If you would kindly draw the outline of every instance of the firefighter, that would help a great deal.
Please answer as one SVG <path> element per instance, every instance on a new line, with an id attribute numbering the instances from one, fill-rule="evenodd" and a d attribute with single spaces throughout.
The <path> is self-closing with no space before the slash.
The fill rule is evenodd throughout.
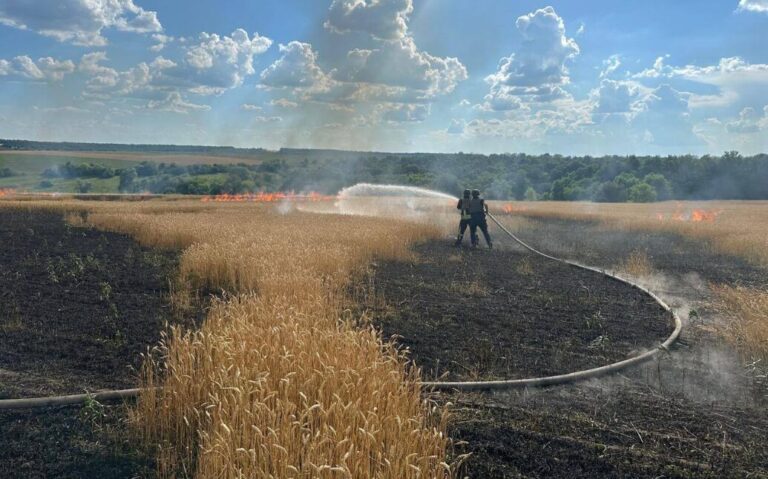
<path id="1" fill-rule="evenodd" d="M 471 198 L 470 200 L 471 191 L 467 188 L 463 193 L 463 197 L 458 200 L 457 208 L 460 212 L 459 232 L 455 244 L 456 247 L 460 247 L 462 243 L 464 234 L 470 223 L 471 216 L 469 210 Z"/>
<path id="2" fill-rule="evenodd" d="M 479 240 L 477 233 L 477 228 L 479 227 L 483 234 L 489 249 L 492 249 L 492 242 L 488 230 L 486 218 L 488 211 L 488 206 L 480 196 L 479 190 L 472 190 L 469 210 L 471 218 L 470 223 L 471 242 L 473 248 L 478 246 Z"/>

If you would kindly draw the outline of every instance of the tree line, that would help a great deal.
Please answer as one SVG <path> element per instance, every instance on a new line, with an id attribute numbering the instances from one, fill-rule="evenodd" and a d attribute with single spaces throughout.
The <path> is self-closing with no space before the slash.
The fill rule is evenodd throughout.
<path id="1" fill-rule="evenodd" d="M 633 156 L 575 157 L 556 155 L 506 154 L 502 155 L 450 154 L 395 154 L 361 153 L 335 156 L 326 151 L 316 155 L 310 150 L 293 150 L 288 154 L 272 153 L 268 159 L 232 164 L 181 165 L 173 163 L 142 162 L 128 168 L 112 168 L 95 162 L 76 164 L 69 162 L 46 169 L 41 175 L 47 180 L 55 178 L 79 179 L 119 177 L 119 190 L 123 192 L 142 192 L 210 195 L 262 191 L 315 191 L 331 195 L 346 186 L 361 182 L 420 186 L 455 194 L 466 188 L 478 188 L 490 199 L 626 202 L 646 202 L 676 199 L 684 200 L 735 199 L 755 200 L 768 199 L 768 155 L 743 156 L 733 151 L 716 156 Z"/>

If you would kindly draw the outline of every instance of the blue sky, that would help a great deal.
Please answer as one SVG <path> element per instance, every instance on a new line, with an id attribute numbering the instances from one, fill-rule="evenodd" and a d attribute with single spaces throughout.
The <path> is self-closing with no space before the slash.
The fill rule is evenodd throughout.
<path id="1" fill-rule="evenodd" d="M 585 1 L 429 0 L 232 0 L 225 2 L 177 0 L 0 0 L 0 137 L 60 141 L 199 144 L 276 148 L 284 146 L 392 151 L 561 153 L 566 154 L 703 154 L 735 149 L 749 155 L 768 150 L 768 0 Z"/>

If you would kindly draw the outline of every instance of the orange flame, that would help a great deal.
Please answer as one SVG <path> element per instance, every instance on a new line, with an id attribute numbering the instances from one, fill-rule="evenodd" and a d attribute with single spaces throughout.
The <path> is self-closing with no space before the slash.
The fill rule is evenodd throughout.
<path id="1" fill-rule="evenodd" d="M 510 214 L 516 212 L 520 212 L 525 211 L 528 209 L 525 207 L 518 207 L 511 203 L 510 203 L 503 205 L 502 209 L 504 212 Z"/>
<path id="2" fill-rule="evenodd" d="M 721 213 L 723 211 L 721 211 L 694 210 L 691 215 L 691 221 L 698 222 L 706 221 L 707 222 L 714 222 Z"/>
<path id="3" fill-rule="evenodd" d="M 675 212 L 668 215 L 661 213 L 656 213 L 656 218 L 660 221 L 668 220 L 686 222 L 714 222 L 722 212 L 722 210 L 712 210 L 694 209 L 689 213 L 685 213 L 681 211 L 680 206 Z"/>
<path id="4" fill-rule="evenodd" d="M 13 189 L 0 189 L 0 198 L 2 198 L 6 196 L 10 196 L 15 194 L 17 190 Z"/>
<path id="5" fill-rule="evenodd" d="M 302 194 L 297 194 L 293 192 L 258 192 L 258 193 L 224 194 L 203 197 L 200 201 L 207 202 L 262 202 L 267 203 L 285 201 L 299 201 L 312 202 L 336 200 L 335 196 L 324 195 L 316 192 L 310 192 Z"/>

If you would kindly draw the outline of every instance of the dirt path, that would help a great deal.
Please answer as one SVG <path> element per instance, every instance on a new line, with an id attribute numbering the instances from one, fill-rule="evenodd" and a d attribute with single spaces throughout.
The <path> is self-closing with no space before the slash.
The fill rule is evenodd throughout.
<path id="1" fill-rule="evenodd" d="M 177 265 L 176 253 L 152 251 L 141 247 L 125 236 L 69 227 L 58 214 L 12 212 L 0 209 L 0 371 L 0 399 L 79 393 L 107 388 L 135 387 L 135 370 L 140 364 L 139 354 L 158 341 L 165 322 L 173 319 L 165 298 Z M 129 477 L 150 465 L 132 446 L 120 418 L 123 414 L 121 407 L 94 407 L 88 408 L 65 408 L 36 411 L 0 411 L 0 477 Z"/>
<path id="2" fill-rule="evenodd" d="M 588 224 L 540 224 L 528 233 L 528 239 L 544 238 L 546 251 L 605 267 L 616 265 L 636 249 L 652 246 L 649 250 L 667 263 L 650 281 L 686 313 L 686 328 L 674 351 L 658 360 L 616 376 L 581 384 L 520 392 L 488 394 L 442 394 L 437 400 L 455 404 L 451 436 L 466 443 L 458 447 L 457 453 L 473 453 L 466 465 L 469 478 L 542 477 L 768 477 L 768 453 L 763 436 L 768 427 L 768 415 L 736 355 L 711 334 L 705 299 L 708 280 L 717 278 L 754 283 L 766 276 L 738 259 L 708 253 L 704 248 L 690 250 L 690 242 L 677 237 L 612 233 L 607 243 L 600 242 L 600 229 Z M 419 261 L 377 265 L 373 285 L 389 306 L 373 308 L 375 321 L 386 337 L 397 335 L 397 341 L 411 349 L 411 358 L 431 376 L 436 372 L 457 379 L 479 379 L 559 372 L 622 357 L 635 348 L 657 343 L 671 327 L 656 307 L 628 290 L 601 283 L 602 278 L 524 255 L 496 232 L 501 251 L 454 251 L 448 241 L 418 247 Z M 591 328 L 596 310 L 602 318 L 600 330 Z M 684 252 L 677 255 L 661 249 Z M 588 260 L 600 257 L 603 263 Z"/>

